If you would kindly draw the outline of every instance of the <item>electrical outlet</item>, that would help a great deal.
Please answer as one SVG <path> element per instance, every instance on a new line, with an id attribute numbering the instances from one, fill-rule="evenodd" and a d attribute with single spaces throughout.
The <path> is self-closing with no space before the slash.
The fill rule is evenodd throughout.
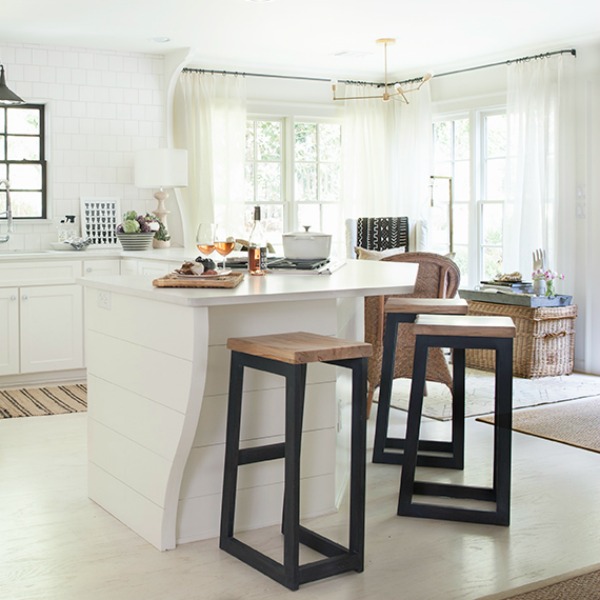
<path id="1" fill-rule="evenodd" d="M 97 295 L 97 303 L 98 307 L 103 309 L 110 310 L 111 308 L 111 296 L 110 292 L 106 291 L 99 291 Z"/>

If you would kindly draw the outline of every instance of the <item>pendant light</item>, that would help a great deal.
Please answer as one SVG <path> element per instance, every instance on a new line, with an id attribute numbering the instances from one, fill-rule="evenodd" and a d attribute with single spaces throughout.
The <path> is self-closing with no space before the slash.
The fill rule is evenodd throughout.
<path id="1" fill-rule="evenodd" d="M 388 70 L 387 51 L 388 45 L 392 45 L 397 41 L 393 38 L 383 38 L 376 40 L 377 44 L 383 45 L 384 49 L 384 76 L 383 91 L 381 94 L 370 96 L 348 97 L 336 96 L 337 82 L 332 81 L 333 100 L 347 100 L 380 99 L 386 102 L 392 99 L 401 101 L 408 104 L 407 93 L 419 90 L 425 82 L 429 81 L 432 77 L 431 73 L 427 73 L 422 77 L 411 82 L 412 86 L 408 88 L 403 86 L 399 83 L 392 84 L 388 80 Z"/>
<path id="2" fill-rule="evenodd" d="M 0 64 L 0 105 L 5 104 L 23 104 L 25 101 L 9 89 L 6 84 L 4 66 Z"/>

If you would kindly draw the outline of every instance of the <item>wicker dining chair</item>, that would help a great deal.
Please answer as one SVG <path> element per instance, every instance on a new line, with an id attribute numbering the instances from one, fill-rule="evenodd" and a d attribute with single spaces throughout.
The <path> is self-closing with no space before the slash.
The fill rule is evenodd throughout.
<path id="1" fill-rule="evenodd" d="M 439 254 L 424 252 L 410 252 L 389 257 L 382 259 L 391 262 L 410 262 L 420 264 L 413 293 L 398 296 L 424 298 L 452 298 L 456 295 L 460 281 L 460 272 L 458 266 L 450 259 Z M 384 317 L 384 305 L 387 298 L 392 296 L 365 297 L 364 308 L 365 341 L 373 345 L 373 354 L 368 363 L 368 383 L 367 416 L 370 414 L 374 393 L 380 383 L 381 376 L 383 341 L 385 324 Z M 394 374 L 394 378 L 411 378 L 413 362 L 415 337 L 412 331 L 413 323 L 399 324 Z M 443 383 L 451 389 L 452 377 L 441 348 L 431 348 L 428 360 L 426 377 L 428 381 Z"/>

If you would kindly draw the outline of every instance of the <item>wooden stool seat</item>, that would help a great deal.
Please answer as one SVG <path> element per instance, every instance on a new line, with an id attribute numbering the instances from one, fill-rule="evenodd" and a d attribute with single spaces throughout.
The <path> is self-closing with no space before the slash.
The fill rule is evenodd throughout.
<path id="1" fill-rule="evenodd" d="M 494 316 L 471 316 L 441 315 L 419 315 L 415 322 L 415 335 L 422 335 L 481 337 L 514 338 L 516 334 L 516 327 L 510 317 Z"/>
<path id="2" fill-rule="evenodd" d="M 387 300 L 384 307 L 385 325 L 381 379 L 372 462 L 376 463 L 395 464 L 402 464 L 405 439 L 400 437 L 392 437 L 388 435 L 390 406 L 398 339 L 398 330 L 401 323 L 413 323 L 422 315 L 465 315 L 469 307 L 465 299 L 392 297 Z M 453 388 L 452 437 L 450 441 L 422 440 L 419 447 L 420 453 L 418 459 L 418 466 L 444 467 L 462 469 L 464 461 L 464 399 L 461 395 L 461 391 Z"/>
<path id="3" fill-rule="evenodd" d="M 512 380 L 513 340 L 517 330 L 509 317 L 492 317 L 453 315 L 418 315 L 415 324 L 416 339 L 413 371 L 398 508 L 398 515 L 502 525 L 508 525 L 510 520 Z M 420 446 L 419 433 L 422 411 L 428 350 L 439 347 L 452 348 L 454 389 L 460 389 L 460 395 L 464 402 L 465 352 L 466 348 L 483 348 L 495 350 L 496 359 L 495 386 L 495 409 L 492 486 L 488 487 L 427 481 L 414 481 Z M 460 504 L 464 499 L 493 504 L 493 509 L 473 508 Z M 427 503 L 427 497 L 443 497 L 449 499 L 459 499 L 459 503 Z M 415 495 L 426 499 L 413 500 Z"/>
<path id="4" fill-rule="evenodd" d="M 370 344 L 303 332 L 296 332 L 250 337 L 231 338 L 226 342 L 231 354 L 220 535 L 219 547 L 292 590 L 298 589 L 299 585 L 349 571 L 362 572 L 364 565 L 365 488 L 367 361 L 373 349 Z M 352 371 L 352 407 L 350 439 L 350 466 L 348 544 L 345 546 L 300 524 L 300 464 L 307 363 L 329 363 Z M 238 471 L 242 466 L 277 459 L 284 460 L 283 503 L 281 532 L 283 536 L 283 561 L 279 562 L 234 536 Z M 285 381 L 284 441 L 240 448 L 242 401 L 244 394 L 244 372 L 248 368 L 281 376 Z M 300 565 L 299 544 L 308 546 L 324 557 Z"/>
<path id="5" fill-rule="evenodd" d="M 427 314 L 462 315 L 467 314 L 468 304 L 466 300 L 458 298 L 454 299 L 434 298 L 414 298 L 392 297 L 385 302 L 384 311 L 386 314 L 393 313 Z"/>
<path id="6" fill-rule="evenodd" d="M 347 340 L 334 337 L 304 332 L 289 333 L 227 339 L 227 348 L 239 352 L 292 364 L 304 364 L 314 362 L 323 362 L 337 360 L 370 357 L 372 353 L 372 346 L 367 343 Z"/>

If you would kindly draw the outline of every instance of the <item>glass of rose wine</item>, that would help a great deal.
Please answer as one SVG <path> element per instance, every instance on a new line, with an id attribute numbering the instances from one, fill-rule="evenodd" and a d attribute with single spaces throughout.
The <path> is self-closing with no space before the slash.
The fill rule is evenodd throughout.
<path id="1" fill-rule="evenodd" d="M 200 253 L 206 257 L 213 253 L 215 249 L 215 241 L 216 225 L 212 223 L 200 223 L 197 230 L 196 237 L 196 245 Z"/>
<path id="2" fill-rule="evenodd" d="M 235 246 L 235 238 L 231 236 L 227 236 L 226 233 L 225 228 L 221 226 L 216 226 L 214 247 L 218 254 L 222 255 L 222 269 L 225 269 L 227 256 L 232 252 Z"/>

